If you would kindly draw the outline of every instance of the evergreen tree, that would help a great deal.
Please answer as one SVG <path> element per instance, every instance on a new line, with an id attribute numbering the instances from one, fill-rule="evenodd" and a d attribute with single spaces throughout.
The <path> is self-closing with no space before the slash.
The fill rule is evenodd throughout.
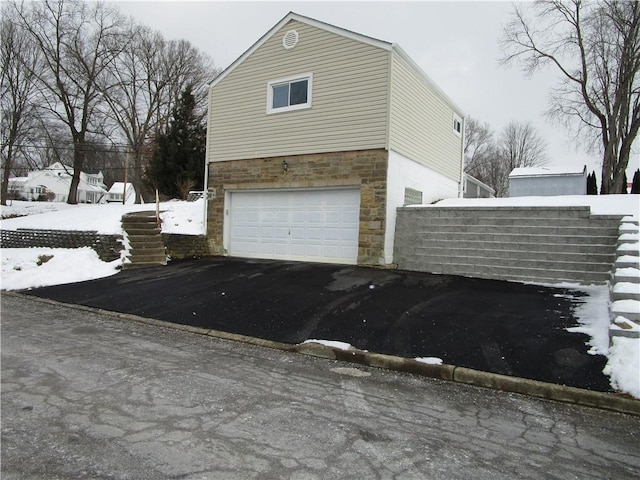
<path id="1" fill-rule="evenodd" d="M 595 171 L 592 171 L 592 173 L 588 175 L 587 180 L 587 195 L 597 195 L 598 192 L 597 187 L 597 181 Z"/>
<path id="2" fill-rule="evenodd" d="M 196 189 L 202 190 L 204 183 L 205 149 L 206 145 L 206 129 L 203 119 L 203 115 L 198 114 L 191 86 L 188 86 L 182 94 L 172 113 L 171 119 L 166 132 L 160 133 L 157 137 L 152 159 L 146 172 L 148 182 L 162 194 L 171 198 L 179 198 L 186 199 L 189 190 Z"/>
<path id="3" fill-rule="evenodd" d="M 620 192 L 622 194 L 626 194 L 628 193 L 627 189 L 628 181 L 626 173 L 626 171 L 625 170 L 623 177 L 623 181 Z"/>
<path id="4" fill-rule="evenodd" d="M 640 194 L 640 169 L 637 169 L 633 176 L 631 192 L 633 194 Z"/>

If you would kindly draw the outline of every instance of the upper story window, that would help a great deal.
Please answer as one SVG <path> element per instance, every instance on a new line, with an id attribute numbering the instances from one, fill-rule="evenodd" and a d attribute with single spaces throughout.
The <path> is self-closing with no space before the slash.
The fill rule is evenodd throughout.
<path id="1" fill-rule="evenodd" d="M 281 79 L 268 82 L 267 103 L 267 114 L 310 108 L 312 96 L 312 73 L 305 74 Z"/>
<path id="2" fill-rule="evenodd" d="M 456 134 L 460 136 L 461 136 L 462 132 L 462 120 L 458 115 L 454 114 L 453 119 L 453 129 Z"/>

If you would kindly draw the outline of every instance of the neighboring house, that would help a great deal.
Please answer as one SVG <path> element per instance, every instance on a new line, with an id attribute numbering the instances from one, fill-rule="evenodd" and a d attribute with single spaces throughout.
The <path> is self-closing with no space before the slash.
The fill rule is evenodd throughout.
<path id="1" fill-rule="evenodd" d="M 463 198 L 491 198 L 495 197 L 495 189 L 487 185 L 474 177 L 470 175 L 465 173 L 464 176 L 464 191 Z"/>
<path id="2" fill-rule="evenodd" d="M 587 173 L 586 166 L 575 168 L 563 168 L 529 167 L 516 168 L 509 174 L 509 197 L 532 196 L 580 195 L 586 195 L 587 189 Z"/>
<path id="3" fill-rule="evenodd" d="M 74 169 L 59 162 L 54 163 L 43 169 L 29 172 L 27 177 L 9 178 L 9 193 L 15 198 L 31 201 L 43 200 L 61 202 L 67 201 Z M 103 182 L 104 178 L 102 173 L 92 174 L 81 172 L 77 193 L 77 203 L 99 203 L 104 200 L 107 192 Z"/>
<path id="4" fill-rule="evenodd" d="M 207 141 L 208 221 L 208 240 L 213 253 L 233 256 L 358 264 L 392 264 L 396 209 L 408 202 L 428 204 L 437 199 L 461 196 L 462 184 L 464 112 L 451 101 L 400 47 L 290 12 L 215 79 L 210 86 Z"/>
<path id="5" fill-rule="evenodd" d="M 125 197 L 125 183 L 123 182 L 114 182 L 108 192 L 107 198 L 107 202 L 111 203 L 115 202 L 127 204 L 135 204 L 136 193 L 134 187 L 132 183 L 127 182 L 126 193 Z M 123 195 L 126 199 L 123 203 Z"/>

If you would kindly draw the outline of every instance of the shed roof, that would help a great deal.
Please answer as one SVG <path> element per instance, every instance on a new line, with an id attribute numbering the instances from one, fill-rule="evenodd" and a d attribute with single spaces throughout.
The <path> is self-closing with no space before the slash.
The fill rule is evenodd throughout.
<path id="1" fill-rule="evenodd" d="M 586 165 L 582 167 L 521 167 L 513 169 L 508 178 L 521 177 L 537 177 L 560 176 L 572 176 L 583 175 L 586 171 Z"/>

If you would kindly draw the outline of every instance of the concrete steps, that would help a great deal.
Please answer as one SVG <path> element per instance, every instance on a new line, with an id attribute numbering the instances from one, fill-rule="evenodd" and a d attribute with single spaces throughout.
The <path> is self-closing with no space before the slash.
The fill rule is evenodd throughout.
<path id="1" fill-rule="evenodd" d="M 614 271 L 612 276 L 610 293 L 611 297 L 610 314 L 612 323 L 609 329 L 610 339 L 617 336 L 633 338 L 640 338 L 640 227 L 635 220 L 625 217 L 620 225 L 616 251 L 618 255 L 614 263 Z"/>
<path id="2" fill-rule="evenodd" d="M 488 278 L 546 283 L 568 282 L 588 284 L 603 284 L 610 280 L 620 235 L 620 216 L 610 215 L 592 216 L 589 207 L 453 207 L 424 206 L 398 208 L 394 254 L 394 262 L 402 269 Z M 634 236 L 624 236 L 623 241 L 632 241 Z"/>
<path id="3" fill-rule="evenodd" d="M 124 264 L 124 268 L 131 268 L 139 266 L 162 265 L 167 265 L 167 257 L 161 231 L 156 222 L 156 216 L 155 212 L 135 212 L 122 216 L 122 222 L 123 228 L 126 233 L 129 245 L 129 251 L 127 257 L 129 262 Z"/>

